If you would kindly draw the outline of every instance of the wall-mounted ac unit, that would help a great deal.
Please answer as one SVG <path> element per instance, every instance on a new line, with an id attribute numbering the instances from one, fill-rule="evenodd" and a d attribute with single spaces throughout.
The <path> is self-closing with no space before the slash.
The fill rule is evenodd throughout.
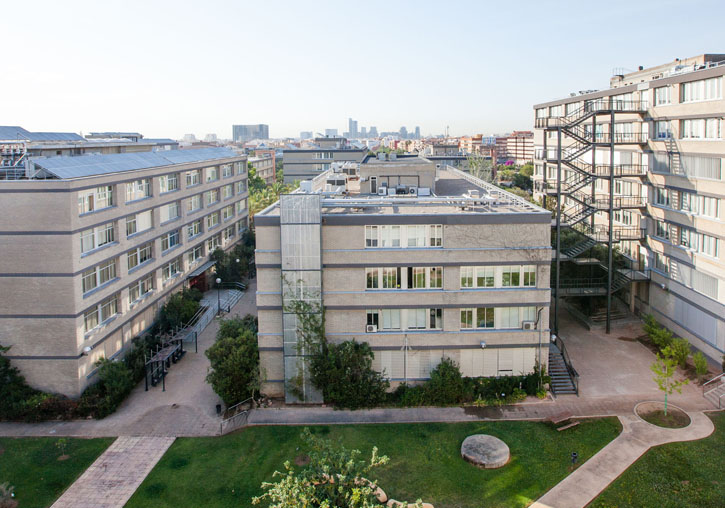
<path id="1" fill-rule="evenodd" d="M 379 187 L 377 191 L 377 194 L 381 196 L 384 196 L 388 194 L 387 189 L 387 187 Z"/>
<path id="2" fill-rule="evenodd" d="M 408 188 L 408 194 L 412 196 L 417 196 L 418 192 L 418 188 L 414 186 L 412 186 Z"/>
<path id="3" fill-rule="evenodd" d="M 522 328 L 525 330 L 534 330 L 535 328 L 535 322 L 533 321 L 523 321 L 522 324 Z"/>
<path id="4" fill-rule="evenodd" d="M 390 195 L 396 195 L 396 189 L 393 187 L 391 187 L 387 189 L 387 194 Z"/>
<path id="5" fill-rule="evenodd" d="M 368 324 L 370 325 L 366 325 L 366 332 L 369 333 L 373 333 L 377 332 L 377 327 L 376 325 L 372 325 Z"/>

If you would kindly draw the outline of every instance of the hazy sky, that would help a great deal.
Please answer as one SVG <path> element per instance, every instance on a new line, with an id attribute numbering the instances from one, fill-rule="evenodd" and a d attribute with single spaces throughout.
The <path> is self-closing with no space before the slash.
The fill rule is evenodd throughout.
<path id="1" fill-rule="evenodd" d="M 231 137 L 232 123 L 268 123 L 271 137 L 297 136 L 301 130 L 346 129 L 348 116 L 358 120 L 360 126 L 376 125 L 380 131 L 420 125 L 423 133 L 442 133 L 448 125 L 452 135 L 501 132 L 532 128 L 532 104 L 566 96 L 570 91 L 606 88 L 612 69 L 654 65 L 699 54 L 725 52 L 725 4 L 722 0 L 561 2 L 548 1 L 319 1 L 124 1 L 8 1 L 2 3 L 3 71 L 0 79 L 1 125 L 20 125 L 32 131 L 79 131 L 133 130 L 150 137 L 180 137 L 187 133 Z"/>

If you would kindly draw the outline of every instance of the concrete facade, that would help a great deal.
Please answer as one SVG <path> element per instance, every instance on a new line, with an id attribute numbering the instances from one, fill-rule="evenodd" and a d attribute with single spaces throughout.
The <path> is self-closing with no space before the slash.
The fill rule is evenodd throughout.
<path id="1" fill-rule="evenodd" d="M 456 360 L 465 376 L 514 375 L 531 372 L 540 357 L 547 364 L 549 336 L 548 323 L 550 255 L 550 213 L 453 168 L 437 170 L 426 159 L 376 161 L 361 164 L 359 191 L 355 188 L 355 177 L 349 178 L 347 194 L 331 196 L 320 193 L 325 177 L 314 179 L 311 191 L 294 193 L 287 198 L 311 201 L 310 214 L 319 216 L 318 223 L 303 226 L 313 233 L 306 234 L 301 249 L 320 253 L 306 258 L 311 268 L 299 275 L 305 287 L 318 291 L 325 310 L 327 340 L 335 342 L 353 339 L 370 344 L 375 354 L 374 367 L 389 376 L 392 385 L 425 380 L 444 356 Z M 284 201 L 255 216 L 260 358 L 265 377 L 263 392 L 295 402 L 300 401 L 290 394 L 290 358 L 296 354 L 292 347 L 296 330 L 287 328 L 283 301 L 288 293 L 294 260 L 286 256 L 285 242 L 288 212 Z M 406 167 L 416 167 L 424 178 L 435 176 L 430 197 L 392 196 L 383 198 L 367 193 L 364 180 L 376 173 L 379 180 L 400 173 L 403 160 Z M 480 201 L 467 196 L 483 196 Z M 540 310 L 541 320 L 535 325 Z"/>
<path id="2" fill-rule="evenodd" d="M 330 169 L 333 162 L 361 162 L 366 154 L 368 149 L 358 149 L 350 147 L 347 139 L 340 137 L 331 137 L 327 138 L 315 138 L 313 148 L 285 149 L 283 153 L 283 161 L 284 183 L 292 183 L 313 178 Z"/>
<path id="3" fill-rule="evenodd" d="M 122 354 L 130 340 L 150 327 L 167 296 L 187 284 L 187 275 L 205 263 L 214 247 L 230 248 L 248 226 L 246 158 L 224 149 L 213 149 L 205 160 L 73 178 L 34 179 L 0 182 L 0 196 L 4 205 L 0 220 L 0 279 L 4 291 L 0 300 L 0 343 L 11 348 L 7 354 L 33 387 L 76 397 L 94 380 L 94 363 L 101 357 L 111 358 Z M 135 190 L 139 181 L 148 183 L 148 196 L 136 199 Z M 52 159 L 32 159 L 39 167 Z M 123 157 L 127 156 L 92 156 L 102 163 L 105 157 Z M 63 159 L 83 163 L 86 157 Z M 86 347 L 92 347 L 90 354 L 83 354 Z"/>
<path id="4" fill-rule="evenodd" d="M 664 325 L 718 362 L 725 349 L 725 200 L 723 118 L 725 114 L 725 99 L 722 92 L 725 55 L 702 55 L 627 74 L 613 76 L 610 89 L 576 95 L 534 106 L 537 125 L 549 119 L 574 115 L 583 105 L 606 99 L 623 104 L 643 103 L 642 112 L 617 113 L 613 132 L 622 139 L 629 137 L 632 143 L 616 147 L 613 162 L 606 147 L 595 151 L 595 164 L 607 166 L 611 163 L 632 173 L 620 177 L 611 191 L 607 179 L 597 179 L 591 190 L 594 199 L 612 197 L 637 204 L 614 211 L 613 228 L 642 232 L 618 243 L 621 252 L 627 256 L 634 267 L 649 271 L 651 281 L 634 283 L 627 296 L 632 309 L 644 313 L 651 313 Z M 557 165 L 547 161 L 557 149 L 555 135 L 538 127 L 535 132 L 535 188 L 541 196 L 545 187 L 556 187 Z M 594 225 L 608 227 L 608 212 L 600 211 L 593 216 Z M 564 138 L 562 150 L 575 145 L 576 139 Z M 610 126 L 595 127 L 597 135 L 606 135 Z M 590 119 L 582 125 L 586 132 L 593 129 Z M 563 168 L 562 182 L 572 173 Z M 583 162 L 592 164 L 592 156 Z"/>

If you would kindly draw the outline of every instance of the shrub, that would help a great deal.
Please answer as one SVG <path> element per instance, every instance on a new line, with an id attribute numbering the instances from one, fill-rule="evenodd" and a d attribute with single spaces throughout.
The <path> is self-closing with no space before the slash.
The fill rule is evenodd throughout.
<path id="1" fill-rule="evenodd" d="M 158 327 L 160 333 L 165 333 L 188 323 L 194 316 L 200 307 L 199 302 L 203 296 L 197 289 L 186 289 L 170 296 L 159 313 Z"/>
<path id="2" fill-rule="evenodd" d="M 650 337 L 654 344 L 662 351 L 673 343 L 673 334 L 668 330 L 664 328 L 657 328 Z"/>
<path id="3" fill-rule="evenodd" d="M 353 409 L 377 406 L 386 400 L 386 391 L 389 386 L 389 381 L 371 367 L 374 355 L 369 345 L 352 340 L 343 342 L 339 344 L 323 344 L 321 353 L 312 357 L 311 364 L 312 379 L 315 386 L 322 390 L 325 401 L 340 407 Z"/>
<path id="4" fill-rule="evenodd" d="M 465 398 L 465 386 L 464 381 L 458 366 L 454 361 L 446 357 L 431 371 L 430 378 L 425 385 L 425 389 L 428 402 L 432 404 L 440 405 L 462 403 Z"/>
<path id="5" fill-rule="evenodd" d="M 17 368 L 11 365 L 10 360 L 3 355 L 11 348 L 0 346 L 0 420 L 14 420 L 23 418 L 27 408 L 26 403 L 29 399 L 42 393 L 29 386 Z"/>
<path id="6" fill-rule="evenodd" d="M 254 392 L 259 389 L 259 356 L 256 329 L 256 319 L 250 315 L 243 318 L 235 318 L 222 321 L 217 336 L 217 340 L 205 353 L 211 362 L 211 367 L 206 379 L 211 385 L 213 389 L 222 399 L 226 405 L 230 406 L 254 396 Z"/>
<path id="7" fill-rule="evenodd" d="M 707 360 L 705 356 L 701 351 L 697 351 L 693 356 L 693 361 L 696 373 L 701 381 L 704 375 L 708 373 L 708 364 Z"/>
<path id="8" fill-rule="evenodd" d="M 651 338 L 653 335 L 660 327 L 656 320 L 652 314 L 646 314 L 644 317 L 644 323 L 643 328 L 646 334 Z"/>
<path id="9" fill-rule="evenodd" d="M 134 382 L 132 372 L 123 362 L 113 361 L 102 358 L 95 364 L 98 368 L 97 374 L 99 379 L 97 383 L 101 396 L 96 409 L 95 415 L 99 418 L 103 418 L 113 413 L 117 408 L 130 393 L 134 386 Z"/>
<path id="10" fill-rule="evenodd" d="M 687 359 L 690 353 L 690 347 L 689 343 L 686 339 L 680 338 L 674 338 L 667 347 L 670 351 L 669 355 L 678 363 L 681 368 L 685 368 L 686 366 Z"/>

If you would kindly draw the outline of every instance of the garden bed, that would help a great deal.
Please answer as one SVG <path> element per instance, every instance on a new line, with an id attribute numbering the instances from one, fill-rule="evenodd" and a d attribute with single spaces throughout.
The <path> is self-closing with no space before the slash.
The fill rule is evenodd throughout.
<path id="1" fill-rule="evenodd" d="M 687 427 L 690 423 L 690 417 L 682 410 L 670 404 L 667 408 L 667 414 L 665 414 L 664 407 L 664 403 L 660 402 L 645 402 L 638 404 L 635 408 L 635 413 L 643 420 L 653 425 L 666 428 L 682 428 Z"/>

